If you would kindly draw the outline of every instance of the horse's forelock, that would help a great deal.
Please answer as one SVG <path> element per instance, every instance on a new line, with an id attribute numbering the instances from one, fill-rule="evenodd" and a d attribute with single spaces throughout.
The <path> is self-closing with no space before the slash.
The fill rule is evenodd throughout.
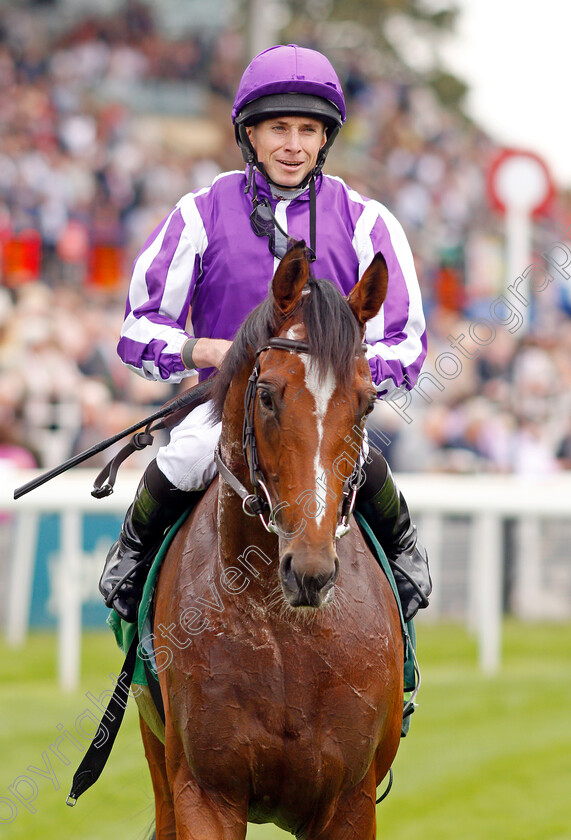
<path id="1" fill-rule="evenodd" d="M 327 280 L 309 278 L 306 288 L 307 293 L 302 296 L 297 316 L 304 323 L 310 355 L 315 362 L 318 378 L 325 378 L 330 370 L 341 388 L 346 387 L 354 376 L 355 360 L 361 341 L 359 326 L 346 300 L 334 284 Z M 269 339 L 277 334 L 282 324 L 276 313 L 271 294 L 247 318 L 239 330 L 213 383 L 212 399 L 213 403 L 212 418 L 221 420 L 225 398 L 232 379 L 240 372 L 244 365 L 252 361 L 255 351 L 266 344 Z"/>
<path id="2" fill-rule="evenodd" d="M 317 280 L 312 278 L 307 282 L 311 293 L 303 297 L 302 303 L 303 319 L 305 324 L 310 356 L 315 360 L 318 376 L 324 378 L 331 370 L 340 387 L 346 387 L 353 378 L 357 353 L 361 343 L 361 338 L 359 326 L 346 300 L 334 284 L 327 280 Z"/>

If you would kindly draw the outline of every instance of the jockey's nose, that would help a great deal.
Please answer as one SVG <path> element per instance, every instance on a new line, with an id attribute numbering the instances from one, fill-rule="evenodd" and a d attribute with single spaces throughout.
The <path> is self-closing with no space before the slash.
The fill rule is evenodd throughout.
<path id="1" fill-rule="evenodd" d="M 288 131 L 285 139 L 284 146 L 288 151 L 298 152 L 301 148 L 301 136 L 298 128 L 293 127 Z"/>

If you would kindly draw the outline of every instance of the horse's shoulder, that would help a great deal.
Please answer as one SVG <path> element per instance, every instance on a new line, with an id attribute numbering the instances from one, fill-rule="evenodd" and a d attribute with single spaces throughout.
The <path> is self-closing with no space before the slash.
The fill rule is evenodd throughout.
<path id="1" fill-rule="evenodd" d="M 171 566 L 175 567 L 179 566 L 181 556 L 192 555 L 193 565 L 200 561 L 200 557 L 211 556 L 213 540 L 217 539 L 217 516 L 218 478 L 217 476 L 195 505 L 188 516 L 180 526 L 167 551 L 163 563 L 163 568 Z"/>
<path id="2" fill-rule="evenodd" d="M 349 533 L 340 539 L 337 544 L 337 551 L 340 567 L 340 576 L 339 583 L 345 593 L 350 593 L 356 602 L 363 602 L 366 606 L 376 608 L 393 604 L 398 618 L 398 610 L 394 594 L 388 578 L 379 561 L 372 551 L 356 521 L 353 521 Z"/>
<path id="3" fill-rule="evenodd" d="M 345 562 L 362 575 L 377 577 L 383 573 L 367 542 L 360 528 L 354 519 L 349 532 L 337 542 L 336 549 L 341 562 Z"/>

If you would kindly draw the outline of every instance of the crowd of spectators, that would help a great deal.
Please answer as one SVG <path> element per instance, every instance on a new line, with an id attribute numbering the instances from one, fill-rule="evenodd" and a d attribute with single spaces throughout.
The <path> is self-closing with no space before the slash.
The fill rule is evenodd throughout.
<path id="1" fill-rule="evenodd" d="M 230 102 L 244 61 L 241 39 L 235 32 L 187 33 L 177 41 L 163 36 L 145 5 L 130 0 L 110 17 L 93 17 L 59 30 L 49 26 L 49 17 L 14 6 L 0 13 L 0 233 L 0 459 L 31 461 L 46 469 L 135 422 L 174 395 L 168 386 L 144 381 L 123 367 L 115 353 L 131 262 L 149 232 L 185 191 L 208 183 L 218 171 L 242 166 L 229 121 Z M 502 220 L 489 209 L 485 175 L 496 149 L 493 140 L 456 112 L 442 106 L 432 90 L 416 78 L 376 79 L 341 50 L 333 56 L 348 94 L 350 118 L 331 155 L 329 168 L 357 189 L 384 202 L 402 222 L 414 249 L 430 328 L 430 352 L 424 371 L 434 371 L 440 354 L 451 351 L 450 339 L 482 321 L 491 300 L 501 293 L 505 270 Z M 382 405 L 375 416 L 392 442 L 385 452 L 395 469 L 514 472 L 538 475 L 571 468 L 571 301 L 563 278 L 557 277 L 534 306 L 531 323 L 514 332 L 497 326 L 492 337 L 457 356 L 463 370 L 456 376 L 427 379 L 404 414 Z M 115 92 L 170 82 L 198 86 L 203 113 L 189 116 L 195 134 L 206 119 L 212 123 L 218 142 L 198 149 L 183 138 L 179 144 L 152 139 L 141 127 L 140 114 Z M 554 222 L 565 212 L 558 206 L 534 227 L 537 254 L 560 238 Z"/>

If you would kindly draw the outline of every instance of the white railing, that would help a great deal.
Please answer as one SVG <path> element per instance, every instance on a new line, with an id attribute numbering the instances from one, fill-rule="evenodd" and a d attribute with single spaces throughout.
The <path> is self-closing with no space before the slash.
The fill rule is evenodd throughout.
<path id="1" fill-rule="evenodd" d="M 470 551 L 469 622 L 478 633 L 480 664 L 485 673 L 494 673 L 500 667 L 502 603 L 502 520 L 507 517 L 517 519 L 519 554 L 525 554 L 525 563 L 519 563 L 516 598 L 522 617 L 534 618 L 541 561 L 539 530 L 541 521 L 547 518 L 569 519 L 571 512 L 571 474 L 562 474 L 543 479 L 493 475 L 459 476 L 444 474 L 401 474 L 397 479 L 419 524 L 423 540 L 429 551 L 434 584 L 431 608 L 421 620 L 430 620 L 429 615 L 438 616 L 443 586 L 439 571 L 443 542 L 443 517 L 451 515 L 469 516 L 471 521 Z M 74 690 L 78 684 L 81 653 L 81 610 L 80 573 L 82 558 L 82 515 L 87 514 L 116 514 L 122 517 L 132 500 L 140 473 L 125 469 L 121 472 L 115 492 L 104 500 L 94 500 L 90 494 L 95 471 L 77 469 L 55 479 L 14 502 L 13 491 L 38 475 L 33 472 L 3 472 L 0 490 L 0 511 L 16 516 L 8 598 L 7 631 L 9 644 L 16 647 L 24 643 L 28 627 L 34 560 L 37 542 L 39 514 L 56 513 L 61 514 L 61 549 L 58 598 L 58 672 L 60 685 L 67 690 Z"/>
<path id="2" fill-rule="evenodd" d="M 58 513 L 61 517 L 59 573 L 57 577 L 58 669 L 59 683 L 64 690 L 74 690 L 78 685 L 81 655 L 81 620 L 82 598 L 81 590 L 82 532 L 82 518 L 85 514 L 124 515 L 133 498 L 140 475 L 127 470 L 122 472 L 114 493 L 105 499 L 97 500 L 90 495 L 96 471 L 77 469 L 54 479 L 15 501 L 12 496 L 15 489 L 24 485 L 41 473 L 34 471 L 3 472 L 0 490 L 0 511 L 15 515 L 15 524 L 7 608 L 7 641 L 13 647 L 21 646 L 25 641 L 28 629 L 33 581 L 33 570 L 39 531 L 39 514 Z"/>
<path id="3" fill-rule="evenodd" d="M 485 673 L 494 674 L 500 666 L 503 575 L 503 546 L 502 523 L 505 518 L 515 519 L 517 528 L 515 591 L 512 596 L 519 617 L 532 620 L 544 616 L 545 599 L 540 590 L 540 571 L 542 562 L 540 532 L 542 521 L 549 519 L 569 520 L 571 513 L 571 473 L 561 473 L 548 478 L 488 475 L 402 474 L 398 480 L 411 510 L 422 519 L 418 526 L 429 552 L 434 588 L 431 598 L 431 608 L 422 617 L 438 616 L 444 581 L 440 572 L 443 544 L 443 517 L 448 516 L 470 516 L 468 622 L 478 635 L 480 666 Z"/>

